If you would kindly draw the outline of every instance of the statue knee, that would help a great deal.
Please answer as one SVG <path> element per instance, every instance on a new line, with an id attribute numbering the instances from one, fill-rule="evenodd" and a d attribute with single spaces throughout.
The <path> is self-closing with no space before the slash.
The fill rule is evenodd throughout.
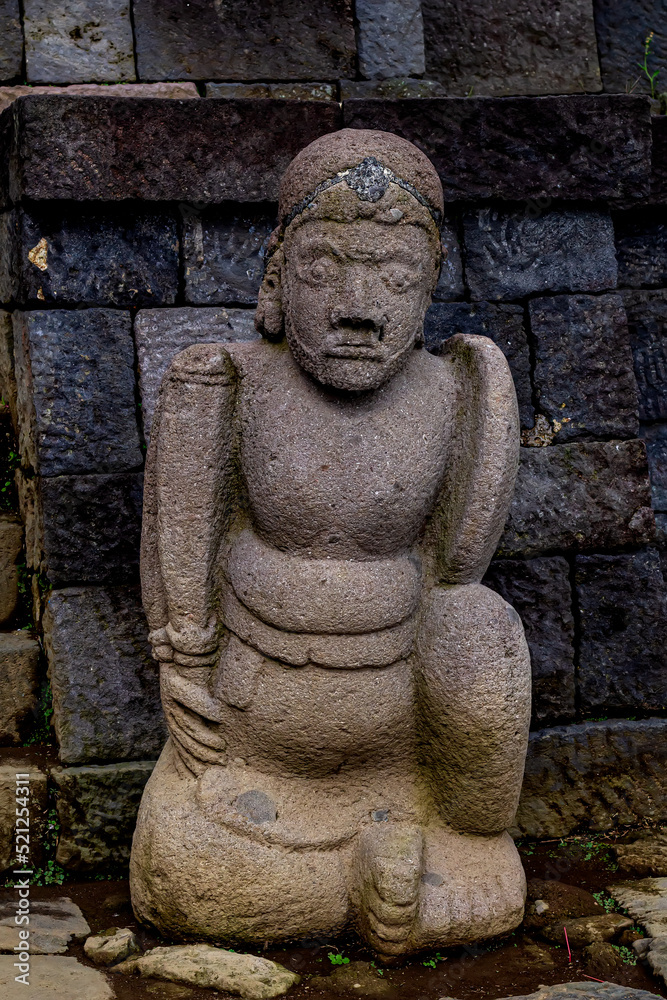
<path id="1" fill-rule="evenodd" d="M 496 593 L 479 584 L 436 589 L 428 595 L 418 636 L 416 673 L 420 707 L 419 736 L 422 763 L 429 775 L 435 798 L 445 819 L 457 829 L 488 834 L 510 826 L 517 805 L 524 765 L 530 718 L 530 659 L 521 621 L 515 610 Z"/>

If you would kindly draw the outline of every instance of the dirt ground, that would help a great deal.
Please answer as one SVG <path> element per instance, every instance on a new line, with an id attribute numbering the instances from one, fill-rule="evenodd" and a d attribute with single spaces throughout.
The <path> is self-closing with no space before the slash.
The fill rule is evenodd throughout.
<path id="1" fill-rule="evenodd" d="M 442 949 L 440 953 L 424 953 L 396 968 L 384 969 L 381 982 L 389 984 L 398 1000 L 439 1000 L 446 997 L 467 1000 L 529 994 L 544 985 L 585 979 L 586 968 L 582 952 L 573 949 L 571 965 L 565 948 L 543 942 L 533 934 L 529 937 L 547 949 L 556 964 L 552 970 L 530 961 L 525 952 L 526 933 L 520 928 L 511 935 L 473 948 Z M 620 876 L 609 848 L 611 840 L 598 837 L 584 837 L 557 842 L 524 842 L 519 845 L 528 878 L 555 879 L 596 893 Z M 94 933 L 116 925 L 134 927 L 144 948 L 167 943 L 135 923 L 132 912 L 127 881 L 68 881 L 63 884 L 32 888 L 34 900 L 67 895 L 81 907 Z M 268 949 L 262 953 L 302 975 L 301 983 L 289 993 L 290 1000 L 333 1000 L 345 995 L 312 983 L 314 977 L 328 976 L 335 968 L 328 955 L 368 962 L 374 958 L 353 936 L 324 942 L 300 942 L 287 949 Z M 195 989 L 174 984 L 107 973 L 118 1000 L 207 1000 L 228 995 L 215 990 Z M 645 964 L 638 960 L 636 965 L 626 964 L 613 981 L 667 997 L 665 985 L 653 976 Z M 87 964 L 82 945 L 74 945 L 69 953 Z M 4 889 L 1 898 L 9 898 L 12 890 Z M 356 988 L 347 994 L 368 995 Z"/>

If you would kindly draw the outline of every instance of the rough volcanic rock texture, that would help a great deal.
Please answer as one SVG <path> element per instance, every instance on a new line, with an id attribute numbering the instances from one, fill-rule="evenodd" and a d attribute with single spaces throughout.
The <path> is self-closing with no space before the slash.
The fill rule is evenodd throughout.
<path id="1" fill-rule="evenodd" d="M 358 25 L 358 55 L 360 75 L 366 79 L 378 79 L 422 76 L 425 70 L 424 35 L 421 6 L 418 0 L 356 0 L 355 13 Z"/>
<path id="2" fill-rule="evenodd" d="M 576 562 L 576 588 L 581 627 L 578 677 L 583 712 L 592 712 L 604 709 L 627 709 L 661 710 L 667 707 L 667 598 L 658 550 L 650 548 L 639 552 L 626 554 L 578 556 Z"/>
<path id="3" fill-rule="evenodd" d="M 0 0 L 0 36 L 2 40 L 2 45 L 0 49 L 0 80 L 9 80 L 20 75 L 21 70 L 23 49 L 23 36 L 20 18 L 20 9 L 18 0 Z"/>
<path id="4" fill-rule="evenodd" d="M 37 706 L 39 677 L 40 646 L 37 639 L 23 631 L 0 633 L 0 744 L 20 744 L 22 738 L 26 737 Z"/>
<path id="5" fill-rule="evenodd" d="M 481 302 L 469 303 L 460 302 L 442 303 L 436 302 L 427 310 L 424 326 L 425 343 L 428 350 L 436 354 L 440 353 L 443 345 L 448 338 L 458 333 L 489 337 L 500 347 L 509 363 L 518 399 L 521 427 L 532 427 L 534 419 L 530 373 L 530 356 L 524 324 L 524 309 L 518 305 Z"/>
<path id="6" fill-rule="evenodd" d="M 130 313 L 109 309 L 41 310 L 14 313 L 14 338 L 18 389 L 19 443 L 23 464 L 46 476 L 74 473 L 122 471 L 140 466 L 142 462 L 135 409 L 134 356 Z"/>
<path id="7" fill-rule="evenodd" d="M 522 448 L 517 484 L 505 531 L 500 541 L 498 555 L 529 557 L 547 552 L 570 551 L 586 551 L 642 544 L 653 540 L 655 530 L 645 447 L 643 441 L 580 442 L 537 448 Z"/>
<path id="8" fill-rule="evenodd" d="M 466 282 L 474 299 L 517 299 L 536 292 L 599 291 L 615 287 L 617 278 L 613 225 L 608 213 L 593 211 L 553 211 L 535 216 L 530 205 L 523 205 L 510 212 L 484 207 L 464 217 L 466 271 Z"/>
<path id="9" fill-rule="evenodd" d="M 655 288 L 667 286 L 667 211 L 663 206 L 618 213 L 614 220 L 618 265 L 618 285 L 622 288 Z"/>
<path id="10" fill-rule="evenodd" d="M 104 765 L 55 768 L 51 771 L 51 778 L 57 789 L 58 818 L 61 828 L 56 858 L 59 863 L 68 869 L 87 872 L 127 865 L 140 801 L 144 786 L 154 768 L 154 762 L 151 760 Z"/>
<path id="11" fill-rule="evenodd" d="M 116 207 L 56 205 L 34 206 L 21 212 L 17 297 L 20 302 L 31 304 L 137 306 L 166 305 L 175 302 L 179 279 L 179 245 L 176 217 L 168 210 L 153 211 L 149 206 Z"/>
<path id="12" fill-rule="evenodd" d="M 141 473 L 128 474 L 44 477 L 36 481 L 36 504 L 28 508 L 27 537 L 33 539 L 37 551 L 34 565 L 44 571 L 50 583 L 57 586 L 79 583 L 131 583 L 138 577 L 143 477 Z"/>
<path id="13" fill-rule="evenodd" d="M 590 92 L 601 89 L 591 0 L 507 0 L 502 4 L 489 3 L 472 5 L 461 0 L 424 0 L 422 4 L 427 76 L 442 82 L 450 94 L 460 96 L 470 93 L 480 96 Z"/>
<path id="14" fill-rule="evenodd" d="M 652 498 L 652 505 L 655 511 L 667 513 L 667 424 L 661 422 L 643 425 L 641 429 L 641 436 L 645 442 L 647 451 Z"/>
<path id="15" fill-rule="evenodd" d="M 133 39 L 129 0 L 69 0 L 66 5 L 55 5 L 49 0 L 23 0 L 27 77 L 30 83 L 66 83 L 135 80 Z"/>
<path id="16" fill-rule="evenodd" d="M 49 677 L 53 692 L 54 722 L 62 761 L 66 763 L 154 758 L 159 754 L 166 739 L 166 731 L 160 706 L 158 669 L 151 657 L 147 639 L 147 629 L 138 591 L 132 588 L 71 588 L 51 592 L 44 616 L 44 640 L 49 662 Z"/>
<path id="17" fill-rule="evenodd" d="M 653 33 L 649 66 L 650 72 L 659 71 L 658 90 L 662 89 L 667 71 L 667 27 L 665 23 L 665 9 L 663 0 L 593 0 L 597 38 L 603 87 L 606 92 L 625 93 L 633 84 L 636 92 L 650 93 L 650 84 L 637 64 L 643 62 L 645 43 L 649 32 Z"/>
<path id="18" fill-rule="evenodd" d="M 186 301 L 199 305 L 228 304 L 255 305 L 263 274 L 266 245 L 276 222 L 276 209 L 245 210 L 239 214 L 215 208 L 201 210 L 184 205 L 181 208 L 183 232 Z"/>
<path id="19" fill-rule="evenodd" d="M 250 80 L 254 79 L 301 80 L 335 79 L 354 75 L 355 41 L 351 0 L 323 0 L 315 6 L 306 0 L 291 0 L 287 3 L 267 3 L 262 0 L 228 0 L 223 4 L 214 0 L 191 0 L 186 5 L 177 0 L 135 0 L 134 11 L 138 71 L 141 79 L 203 79 Z"/>
<path id="20" fill-rule="evenodd" d="M 277 199 L 279 179 L 295 154 L 316 137 L 340 128 L 341 111 L 335 102 L 241 100 L 237 101 L 147 100 L 135 101 L 129 98 L 62 97 L 57 100 L 39 95 L 16 101 L 8 113 L 6 127 L 12 128 L 12 120 L 19 120 L 20 153 L 12 179 L 13 198 L 106 200 L 137 198 L 152 201 L 216 202 L 227 199 L 253 202 Z"/>
<path id="21" fill-rule="evenodd" d="M 501 102 L 467 99 L 350 100 L 343 105 L 345 127 L 378 129 L 393 132 L 413 141 L 434 162 L 443 183 L 445 202 L 479 198 L 528 199 L 538 207 L 551 204 L 543 199 L 634 201 L 648 194 L 651 168 L 651 125 L 649 103 L 646 98 L 623 95 L 527 98 L 511 97 Z"/>
<path id="22" fill-rule="evenodd" d="M 638 397 L 623 301 L 618 294 L 598 295 L 564 295 L 533 299 L 529 302 L 529 314 L 535 353 L 534 379 L 538 406 L 551 422 L 556 443 L 588 437 L 599 438 L 609 437 L 622 438 L 635 437 L 638 432 Z"/>
<path id="23" fill-rule="evenodd" d="M 196 308 L 187 307 L 174 309 L 141 310 L 135 321 L 135 334 L 139 367 L 139 382 L 142 404 L 142 415 L 144 434 L 149 438 L 155 405 L 162 379 L 174 357 L 188 346 L 198 343 L 222 343 L 260 339 L 254 324 L 254 311 L 247 309 Z"/>
<path id="24" fill-rule="evenodd" d="M 643 822 L 664 823 L 667 819 L 667 719 L 649 719 L 637 721 L 614 720 L 546 729 L 531 734 L 522 794 L 517 817 L 517 827 L 525 834 L 537 837 L 562 837 L 579 828 L 601 831 Z"/>
<path id="25" fill-rule="evenodd" d="M 667 418 L 667 381 L 664 376 L 667 369 L 667 290 L 650 291 L 629 291 L 623 293 L 623 300 L 626 311 L 639 395 L 639 416 L 643 421 Z"/>
<path id="26" fill-rule="evenodd" d="M 575 710 L 574 623 L 572 612 L 572 597 L 568 563 L 562 556 L 521 560 L 493 560 L 483 581 L 503 596 L 518 612 L 524 624 L 531 657 L 532 679 L 533 720 L 539 723 L 551 723 L 555 720 L 572 718 Z"/>

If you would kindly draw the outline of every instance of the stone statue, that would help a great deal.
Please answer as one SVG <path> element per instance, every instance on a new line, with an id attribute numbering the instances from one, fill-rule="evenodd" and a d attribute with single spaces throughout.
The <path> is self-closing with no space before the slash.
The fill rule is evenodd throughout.
<path id="1" fill-rule="evenodd" d="M 162 384 L 147 461 L 142 558 L 143 594 L 170 737 L 144 793 L 131 856 L 132 897 L 137 916 L 171 937 L 260 944 L 356 930 L 384 961 L 428 947 L 459 944 L 509 931 L 522 920 L 526 878 L 508 832 L 517 806 L 529 727 L 530 666 L 520 618 L 510 605 L 480 583 L 504 525 L 518 463 L 518 415 L 512 378 L 502 352 L 487 338 L 456 334 L 437 358 L 423 350 L 423 321 L 441 266 L 442 188 L 432 164 L 415 146 L 389 133 L 344 129 L 314 141 L 292 161 L 281 184 L 279 227 L 272 238 L 255 321 L 264 338 L 250 343 L 195 345 L 177 355 Z"/>

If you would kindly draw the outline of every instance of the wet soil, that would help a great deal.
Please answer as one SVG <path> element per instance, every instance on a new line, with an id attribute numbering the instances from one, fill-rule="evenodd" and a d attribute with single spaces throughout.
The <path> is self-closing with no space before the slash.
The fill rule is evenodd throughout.
<path id="1" fill-rule="evenodd" d="M 384 969 L 381 982 L 392 985 L 396 1000 L 438 1000 L 449 997 L 464 1000 L 526 995 L 541 986 L 584 979 L 587 971 L 582 951 L 573 949 L 571 964 L 566 949 L 540 940 L 534 932 L 529 936 L 520 928 L 507 937 L 470 948 L 443 949 L 438 953 L 424 953 L 396 968 Z M 557 842 L 524 842 L 519 845 L 528 878 L 555 879 L 597 893 L 624 874 L 617 871 L 609 846 L 612 840 L 598 837 L 584 837 Z M 32 888 L 32 899 L 44 899 L 67 895 L 80 906 L 94 933 L 113 927 L 133 927 L 143 948 L 168 943 L 137 924 L 132 913 L 127 880 L 103 881 L 68 881 L 63 884 Z M 261 953 L 302 975 L 302 982 L 290 991 L 289 1000 L 340 1000 L 341 996 L 369 995 L 355 988 L 345 995 L 311 981 L 335 971 L 329 955 L 369 962 L 374 956 L 353 937 L 324 941 L 301 942 L 289 948 L 267 949 Z M 204 1000 L 229 996 L 221 991 L 191 988 L 180 985 L 106 973 L 117 1000 Z M 636 965 L 624 964 L 623 971 L 613 978 L 617 983 L 667 997 L 667 987 L 638 959 Z M 529 945 L 532 940 L 548 951 L 555 967 L 546 969 L 544 962 L 536 961 Z M 81 945 L 74 945 L 68 953 L 89 966 Z M 11 899 L 12 889 L 0 890 L 1 899 Z"/>

